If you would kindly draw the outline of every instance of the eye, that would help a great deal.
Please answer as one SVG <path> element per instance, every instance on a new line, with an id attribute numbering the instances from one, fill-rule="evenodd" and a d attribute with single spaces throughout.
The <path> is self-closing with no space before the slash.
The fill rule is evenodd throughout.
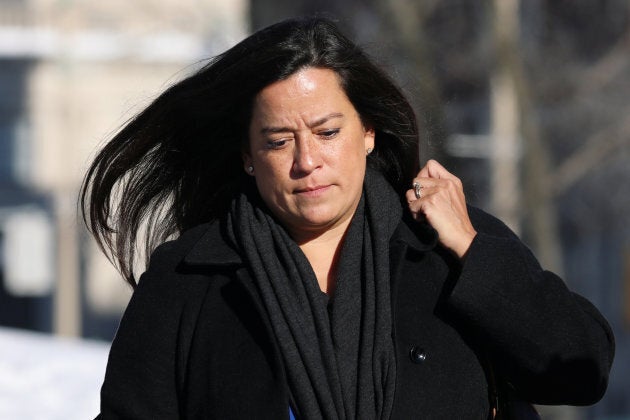
<path id="1" fill-rule="evenodd" d="M 286 145 L 286 144 L 288 140 L 286 139 L 281 139 L 277 140 L 269 140 L 266 144 L 266 148 L 269 149 L 279 149 Z"/>
<path id="2" fill-rule="evenodd" d="M 331 139 L 335 137 L 340 131 L 340 129 L 325 129 L 327 130 L 323 130 L 318 133 L 319 136 L 324 139 Z"/>

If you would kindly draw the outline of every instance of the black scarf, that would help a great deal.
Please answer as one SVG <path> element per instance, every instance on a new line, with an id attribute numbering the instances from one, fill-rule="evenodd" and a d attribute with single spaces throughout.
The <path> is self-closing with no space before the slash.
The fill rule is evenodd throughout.
<path id="1" fill-rule="evenodd" d="M 248 264 L 272 325 L 284 362 L 294 410 L 299 419 L 388 419 L 393 405 L 396 367 L 392 336 L 389 267 L 389 240 L 401 217 L 402 209 L 399 197 L 379 172 L 367 170 L 363 196 L 344 239 L 336 274 L 336 289 L 329 303 L 322 292 L 310 264 L 298 246 L 256 197 L 243 193 L 233 201 L 227 224 L 228 233 Z"/>

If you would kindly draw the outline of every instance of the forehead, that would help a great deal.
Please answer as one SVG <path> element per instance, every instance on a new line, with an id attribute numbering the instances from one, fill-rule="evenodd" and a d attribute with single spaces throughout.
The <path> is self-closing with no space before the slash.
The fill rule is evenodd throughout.
<path id="1" fill-rule="evenodd" d="M 285 116 L 289 117 L 296 114 L 314 117 L 323 112 L 348 112 L 354 109 L 341 85 L 339 77 L 333 70 L 320 68 L 305 68 L 293 74 L 286 79 L 274 83 L 266 87 L 256 96 L 252 116 L 254 120 L 260 118 L 266 119 Z"/>

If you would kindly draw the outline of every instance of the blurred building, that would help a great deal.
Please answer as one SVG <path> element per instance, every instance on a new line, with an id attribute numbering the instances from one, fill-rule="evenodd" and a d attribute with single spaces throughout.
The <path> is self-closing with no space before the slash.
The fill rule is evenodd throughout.
<path id="1" fill-rule="evenodd" d="M 101 143 L 169 84 L 195 69 L 195 63 L 222 51 L 243 37 L 248 29 L 247 1 L 243 0 L 226 2 L 219 0 L 191 1 L 183 0 L 98 2 L 38 0 L 0 0 L 0 247 L 2 257 L 0 265 L 0 324 L 68 335 L 110 337 L 130 293 L 113 268 L 90 241 L 78 220 L 77 192 L 90 158 Z"/>

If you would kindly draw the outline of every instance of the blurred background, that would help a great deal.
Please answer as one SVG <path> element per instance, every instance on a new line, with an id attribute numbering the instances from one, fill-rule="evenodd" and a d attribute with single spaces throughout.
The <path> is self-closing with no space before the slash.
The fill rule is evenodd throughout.
<path id="1" fill-rule="evenodd" d="M 521 235 L 546 267 L 561 274 L 572 289 L 589 298 L 606 316 L 616 333 L 617 353 L 607 394 L 599 404 L 586 408 L 542 408 L 544 419 L 630 419 L 630 140 L 630 0 L 363 0 L 152 0 L 111 0 L 107 2 L 68 0 L 0 0 L 0 418 L 58 419 L 91 418 L 98 412 L 98 393 L 106 361 L 108 347 L 131 292 L 86 233 L 77 211 L 77 191 L 93 153 L 124 123 L 170 85 L 195 70 L 202 59 L 221 53 L 252 31 L 288 17 L 322 12 L 333 18 L 400 83 L 417 110 L 423 131 L 422 159 L 437 158 L 463 179 L 469 201 L 499 216 Z"/>

